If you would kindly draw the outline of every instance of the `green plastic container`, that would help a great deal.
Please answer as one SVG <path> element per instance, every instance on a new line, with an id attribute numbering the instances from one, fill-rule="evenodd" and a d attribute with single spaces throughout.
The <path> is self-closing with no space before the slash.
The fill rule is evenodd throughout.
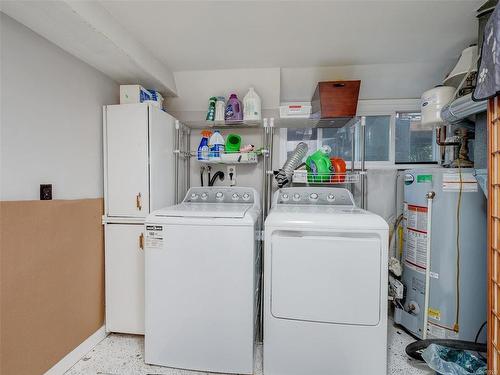
<path id="1" fill-rule="evenodd" d="M 240 151 L 241 142 L 241 138 L 239 135 L 235 134 L 230 134 L 226 136 L 225 152 L 228 153 L 236 153 Z"/>
<path id="2" fill-rule="evenodd" d="M 331 177 L 332 167 L 330 156 L 331 149 L 328 145 L 324 145 L 306 159 L 306 168 L 308 172 L 308 183 L 314 183 L 329 182 Z"/>

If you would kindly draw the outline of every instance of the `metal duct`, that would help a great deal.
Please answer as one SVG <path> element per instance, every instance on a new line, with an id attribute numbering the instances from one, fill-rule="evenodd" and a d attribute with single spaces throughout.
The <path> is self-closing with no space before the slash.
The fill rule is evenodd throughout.
<path id="1" fill-rule="evenodd" d="M 468 94 L 461 97 L 444 106 L 441 111 L 441 116 L 442 120 L 446 123 L 452 124 L 461 121 L 469 116 L 482 112 L 487 111 L 487 101 L 474 102 L 471 98 L 472 94 Z"/>

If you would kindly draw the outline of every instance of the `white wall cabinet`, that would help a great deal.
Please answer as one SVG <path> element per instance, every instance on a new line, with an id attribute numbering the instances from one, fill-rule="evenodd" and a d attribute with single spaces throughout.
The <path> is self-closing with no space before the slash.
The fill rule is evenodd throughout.
<path id="1" fill-rule="evenodd" d="M 156 107 L 145 104 L 106 105 L 103 112 L 104 120 L 103 138 L 104 144 L 104 184 L 105 214 L 103 220 L 105 227 L 105 277 L 106 309 L 106 329 L 110 332 L 144 334 L 144 261 L 143 238 L 144 220 L 149 213 L 157 209 L 174 204 L 175 183 L 174 170 L 175 118 Z"/>
<path id="2" fill-rule="evenodd" d="M 106 314 L 106 330 L 112 332 L 120 332 L 136 334 L 144 334 L 144 226 L 140 224 L 105 224 L 105 250 Z"/>

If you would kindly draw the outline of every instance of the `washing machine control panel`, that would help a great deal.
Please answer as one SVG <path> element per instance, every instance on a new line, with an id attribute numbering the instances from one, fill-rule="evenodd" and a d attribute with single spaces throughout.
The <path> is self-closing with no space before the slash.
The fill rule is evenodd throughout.
<path id="1" fill-rule="evenodd" d="M 305 205 L 326 205 L 355 206 L 353 197 L 349 190 L 342 188 L 307 187 L 303 187 L 299 188 L 281 188 L 276 194 L 275 199 L 277 204 L 286 205 L 300 204 Z"/>
<path id="2" fill-rule="evenodd" d="M 249 188 L 237 187 L 191 187 L 182 202 L 197 203 L 254 203 L 256 198 L 254 190 Z"/>

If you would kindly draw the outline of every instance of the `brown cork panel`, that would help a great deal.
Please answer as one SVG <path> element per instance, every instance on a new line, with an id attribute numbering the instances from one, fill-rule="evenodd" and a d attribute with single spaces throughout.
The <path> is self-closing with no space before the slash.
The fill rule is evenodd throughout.
<path id="1" fill-rule="evenodd" d="M 0 299 L 0 373 L 22 375 L 42 374 L 75 348 L 104 324 L 104 250 L 101 217 L 103 210 L 103 200 L 99 199 L 39 201 L 0 201 Z"/>

